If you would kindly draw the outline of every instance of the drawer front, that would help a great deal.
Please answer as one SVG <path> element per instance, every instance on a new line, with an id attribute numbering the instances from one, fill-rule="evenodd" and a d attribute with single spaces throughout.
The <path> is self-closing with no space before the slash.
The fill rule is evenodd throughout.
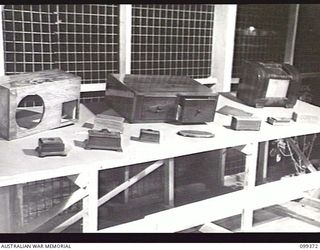
<path id="1" fill-rule="evenodd" d="M 143 99 L 141 111 L 141 120 L 162 121 L 170 121 L 175 119 L 175 116 L 177 108 L 176 102 L 176 98 L 172 97 L 144 97 Z"/>
<path id="2" fill-rule="evenodd" d="M 179 105 L 180 112 L 179 115 L 179 121 L 183 123 L 196 123 L 209 122 L 213 121 L 216 103 L 216 99 L 202 98 L 182 98 Z"/>

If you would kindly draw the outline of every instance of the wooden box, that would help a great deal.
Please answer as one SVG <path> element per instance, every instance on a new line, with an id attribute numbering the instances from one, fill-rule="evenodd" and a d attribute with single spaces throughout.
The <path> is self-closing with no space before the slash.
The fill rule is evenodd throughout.
<path id="1" fill-rule="evenodd" d="M 261 126 L 261 120 L 260 118 L 252 117 L 244 116 L 246 117 L 240 116 L 232 116 L 231 127 L 232 129 L 237 130 L 257 131 L 259 131 Z"/>
<path id="2" fill-rule="evenodd" d="M 0 134 L 4 139 L 10 140 L 22 137 L 66 125 L 71 124 L 78 119 L 79 113 L 80 92 L 81 78 L 59 70 L 47 70 L 37 72 L 14 75 L 4 76 L 0 78 Z"/>
<path id="3" fill-rule="evenodd" d="M 107 80 L 106 101 L 113 109 L 130 122 L 167 122 L 190 123 L 200 123 L 213 121 L 217 98 L 217 94 L 213 93 L 211 89 L 188 77 L 178 76 L 141 75 L 110 74 Z"/>
<path id="4" fill-rule="evenodd" d="M 300 75 L 296 68 L 288 64 L 268 63 L 245 61 L 242 70 L 242 74 L 237 92 L 237 97 L 246 104 L 257 108 L 261 108 L 271 106 L 280 107 L 293 108 L 297 101 L 301 80 Z"/>

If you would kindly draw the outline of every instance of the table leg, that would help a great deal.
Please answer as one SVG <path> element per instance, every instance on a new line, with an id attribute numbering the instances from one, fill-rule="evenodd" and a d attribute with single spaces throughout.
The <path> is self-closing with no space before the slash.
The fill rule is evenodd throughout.
<path id="1" fill-rule="evenodd" d="M 98 170 L 94 170 L 82 174 L 86 174 L 88 179 L 88 183 L 86 189 L 88 193 L 88 196 L 83 199 L 83 210 L 86 211 L 83 216 L 83 232 L 96 232 L 98 229 L 98 175 L 99 171 Z"/>
<path id="2" fill-rule="evenodd" d="M 170 208 L 174 207 L 174 158 L 170 158 L 165 161 L 164 171 L 166 172 L 164 173 L 165 179 L 164 188 L 165 202 L 166 206 L 167 206 Z"/>
<path id="3" fill-rule="evenodd" d="M 257 180 L 256 185 L 262 184 L 266 182 L 267 176 L 268 159 L 269 149 L 269 141 L 264 141 L 266 142 L 261 142 L 259 143 L 258 160 L 257 176 Z"/>
<path id="4" fill-rule="evenodd" d="M 241 231 L 248 231 L 252 228 L 253 222 L 253 213 L 254 211 L 249 204 L 250 204 L 250 191 L 254 188 L 256 180 L 257 163 L 258 147 L 258 143 L 251 143 L 246 146 L 246 150 L 241 152 L 244 152 L 246 156 L 245 157 L 245 173 L 244 190 L 247 192 L 248 196 L 248 200 L 243 201 L 245 205 L 243 211 L 242 210 L 241 223 Z"/>
<path id="5" fill-rule="evenodd" d="M 218 152 L 219 156 L 218 164 L 217 181 L 216 185 L 219 187 L 222 187 L 224 184 L 225 169 L 226 159 L 227 150 L 225 147 L 224 149 L 220 149 Z"/>

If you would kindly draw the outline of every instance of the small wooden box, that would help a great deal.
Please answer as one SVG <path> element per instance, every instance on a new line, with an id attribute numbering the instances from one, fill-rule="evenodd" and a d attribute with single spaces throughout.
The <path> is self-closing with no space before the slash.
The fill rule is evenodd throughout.
<path id="1" fill-rule="evenodd" d="M 101 129 L 103 130 L 89 130 L 88 133 L 88 138 L 85 142 L 85 148 L 88 149 L 96 149 L 111 150 L 118 151 L 122 152 L 121 141 L 121 137 L 120 132 L 111 132 L 106 129 Z"/>
<path id="2" fill-rule="evenodd" d="M 232 119 L 231 124 L 231 128 L 235 130 L 240 130 L 255 131 L 259 131 L 261 126 L 261 119 L 254 117 L 250 117 L 244 116 L 246 117 L 238 116 L 233 116 Z"/>
<path id="3" fill-rule="evenodd" d="M 79 113 L 80 90 L 81 78 L 59 70 L 48 70 L 43 71 L 6 76 L 0 77 L 0 136 L 6 139 L 10 140 L 18 138 L 66 125 L 71 124 L 78 119 Z M 40 106 L 36 103 L 39 99 L 41 103 L 41 111 L 37 111 Z M 29 104 L 27 100 L 32 100 Z M 27 122 L 27 118 L 32 120 Z M 19 106 L 23 104 L 23 107 Z"/>

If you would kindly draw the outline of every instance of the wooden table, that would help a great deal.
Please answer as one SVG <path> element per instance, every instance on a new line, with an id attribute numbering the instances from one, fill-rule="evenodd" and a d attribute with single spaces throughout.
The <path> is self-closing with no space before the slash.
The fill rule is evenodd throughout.
<path id="1" fill-rule="evenodd" d="M 253 210 L 298 198 L 304 196 L 304 191 L 320 187 L 319 181 L 320 173 L 316 172 L 266 184 L 255 186 L 256 179 L 258 148 L 259 143 L 275 139 L 316 133 L 320 133 L 320 124 L 292 123 L 287 126 L 273 126 L 263 121 L 260 131 L 234 131 L 229 128 L 231 117 L 216 113 L 214 122 L 201 125 L 176 125 L 165 123 L 135 124 L 125 124 L 122 140 L 123 152 L 118 152 L 98 150 L 86 150 L 74 144 L 87 138 L 87 128 L 82 126 L 85 121 L 93 122 L 94 114 L 85 107 L 81 106 L 80 122 L 75 125 L 49 131 L 12 141 L 0 140 L 0 187 L 5 191 L 24 183 L 58 177 L 67 176 L 80 188 L 66 200 L 47 213 L 27 225 L 14 225 L 11 218 L 22 212 L 17 211 L 6 217 L 0 218 L 0 229 L 5 232 L 16 231 L 31 232 L 62 211 L 79 200 L 83 199 L 83 210 L 62 223 L 50 232 L 59 232 L 83 217 L 83 232 L 173 232 L 185 229 L 237 214 L 242 214 L 242 231 L 251 231 Z M 227 148 L 236 147 L 246 155 L 245 178 L 245 188 L 242 190 L 166 210 L 146 216 L 142 219 L 97 231 L 98 217 L 97 207 L 108 201 L 113 197 L 156 169 L 162 166 L 166 167 L 166 201 L 169 207 L 173 207 L 174 195 L 174 169 L 173 158 L 180 156 Z M 100 170 L 115 168 L 149 161 L 156 161 L 140 173 L 126 181 L 102 197 L 98 199 L 98 174 Z M 265 120 L 267 116 L 291 116 L 293 111 L 306 113 L 320 116 L 320 108 L 298 100 L 294 109 L 272 108 L 255 109 L 234 101 L 230 95 L 219 95 L 217 110 L 225 105 L 236 107 L 255 114 Z M 52 157 L 38 158 L 34 150 L 38 137 L 54 137 L 61 137 L 69 149 L 68 157 Z M 130 136 L 138 136 L 141 128 L 150 128 L 161 132 L 160 144 L 143 143 L 129 140 Z M 178 136 L 177 132 L 182 129 L 193 129 L 210 131 L 215 134 L 214 138 L 199 139 Z M 10 192 L 1 192 L 2 199 L 7 197 Z M 10 207 L 3 207 L 1 212 L 9 211 Z"/>

